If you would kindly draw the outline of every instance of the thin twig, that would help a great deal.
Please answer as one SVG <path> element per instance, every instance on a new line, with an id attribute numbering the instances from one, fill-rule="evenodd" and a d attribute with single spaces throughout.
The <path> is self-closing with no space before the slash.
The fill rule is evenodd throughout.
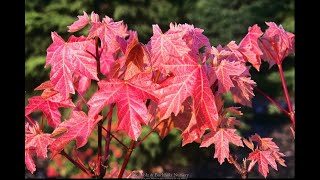
<path id="1" fill-rule="evenodd" d="M 70 156 L 63 150 L 59 153 L 64 156 L 72 163 L 80 169 L 85 173 L 90 176 L 92 177 L 93 175 L 90 171 L 90 170 L 86 168 L 83 164 L 84 163 L 79 163 L 79 162 L 75 160 Z"/>
<path id="2" fill-rule="evenodd" d="M 102 132 L 103 122 L 100 120 L 98 123 L 98 155 L 97 159 L 98 157 L 97 162 L 97 175 L 100 176 L 101 172 L 102 167 L 103 169 L 101 160 L 102 156 Z"/>
<path id="3" fill-rule="evenodd" d="M 257 87 L 254 87 L 256 90 L 264 96 L 271 102 L 275 105 L 283 112 L 287 115 L 290 116 L 288 111 L 286 110 L 278 103 L 265 93 Z"/>
<path id="4" fill-rule="evenodd" d="M 289 109 L 289 113 L 290 111 L 289 115 L 293 128 L 294 130 L 295 128 L 295 117 L 294 113 L 295 114 L 292 107 L 289 95 L 287 88 L 286 83 L 283 72 L 282 65 L 280 64 L 278 64 L 279 73 L 281 78 L 282 85 L 284 92 L 287 102 L 288 107 Z"/>
<path id="5" fill-rule="evenodd" d="M 139 140 L 135 146 L 135 148 L 139 146 L 151 133 L 155 131 L 158 126 L 162 123 L 168 120 L 169 119 L 164 119 L 166 120 L 163 120 L 160 122 L 153 128 L 147 133 L 149 134 L 146 134 L 140 141 Z"/>
<path id="6" fill-rule="evenodd" d="M 114 139 L 118 142 L 127 150 L 130 148 L 127 146 L 122 142 L 115 136 L 113 134 L 103 127 L 101 128 L 107 132 L 107 133 L 111 135 L 111 137 L 116 138 Z"/>
<path id="7" fill-rule="evenodd" d="M 34 120 L 30 120 L 32 119 L 27 115 L 24 116 L 27 118 L 28 122 L 30 122 L 33 126 L 37 125 L 32 121 Z"/>
<path id="8" fill-rule="evenodd" d="M 106 134 L 105 141 L 106 141 L 105 146 L 104 155 L 102 163 L 102 168 L 100 172 L 100 178 L 103 178 L 106 172 L 106 166 L 108 163 L 108 157 L 107 159 L 109 152 L 110 145 L 111 139 L 111 133 L 108 133 L 111 131 L 112 119 L 112 115 L 113 109 L 115 105 L 115 103 L 111 103 L 109 111 L 106 117 L 108 118 L 107 132 L 109 132 Z M 102 125 L 102 129 L 106 129 L 103 127 Z"/>
<path id="9" fill-rule="evenodd" d="M 246 179 L 248 178 L 248 174 L 247 170 L 238 163 L 231 154 L 230 154 L 228 159 L 230 163 L 234 165 L 240 175 L 241 175 L 242 179 Z"/>
<path id="10" fill-rule="evenodd" d="M 132 140 L 130 144 L 129 148 L 127 152 L 123 163 L 119 174 L 118 177 L 118 178 L 122 178 L 124 171 L 128 163 L 132 152 L 135 147 L 135 142 L 137 141 Z"/>

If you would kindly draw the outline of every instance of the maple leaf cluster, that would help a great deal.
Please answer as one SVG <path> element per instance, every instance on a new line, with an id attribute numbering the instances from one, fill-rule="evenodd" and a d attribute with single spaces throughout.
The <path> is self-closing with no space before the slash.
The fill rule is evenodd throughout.
<path id="1" fill-rule="evenodd" d="M 118 130 L 122 130 L 132 139 L 136 141 L 141 133 L 141 125 L 146 125 L 156 128 L 163 139 L 173 127 L 181 130 L 182 145 L 194 142 L 200 143 L 200 147 L 207 147 L 214 143 L 215 147 L 214 157 L 222 164 L 229 155 L 229 143 L 243 147 L 242 138 L 236 132 L 235 126 L 241 123 L 234 117 L 227 116 L 228 112 L 235 115 L 242 115 L 238 107 L 223 108 L 222 94 L 231 92 L 234 102 L 247 106 L 251 106 L 251 100 L 254 95 L 253 89 L 256 84 L 251 78 L 249 62 L 258 72 L 262 59 L 272 65 L 281 63 L 285 57 L 294 52 L 294 35 L 272 22 L 266 23 L 269 27 L 264 34 L 258 25 L 251 26 L 248 33 L 238 45 L 233 41 L 223 47 L 219 45 L 215 47 L 210 45 L 209 39 L 203 34 L 204 30 L 188 24 L 177 24 L 171 23 L 168 31 L 163 32 L 158 25 L 153 25 L 153 34 L 147 45 L 139 42 L 137 32 L 128 29 L 122 21 L 115 22 L 112 18 L 105 16 L 100 22 L 100 17 L 92 11 L 90 18 L 85 11 L 79 19 L 68 27 L 68 32 L 76 32 L 89 25 L 91 28 L 88 35 L 77 37 L 72 35 L 66 42 L 55 32 L 51 32 L 52 44 L 48 47 L 45 67 L 51 67 L 49 79 L 34 90 L 43 90 L 42 95 L 29 98 L 29 103 L 25 108 L 26 117 L 38 110 L 42 111 L 45 118 L 54 131 L 50 133 L 43 133 L 41 128 L 36 124 L 32 126 L 26 123 L 26 134 L 25 143 L 26 155 L 25 162 L 28 169 L 33 173 L 36 169 L 31 155 L 35 154 L 39 157 L 46 158 L 48 148 L 51 153 L 51 158 L 61 152 L 70 141 L 75 140 L 77 149 L 83 147 L 99 121 L 105 119 L 100 115 L 103 109 L 114 103 L 117 104 Z M 278 147 L 269 139 L 255 135 L 245 142 L 254 152 L 249 154 L 250 168 L 258 161 L 260 173 L 266 177 L 268 170 L 268 164 L 277 169 L 275 161 L 284 166 L 284 161 Z M 73 102 L 71 96 L 77 93 L 81 97 L 86 93 L 93 80 L 98 83 L 98 89 L 87 102 L 83 99 L 78 101 L 77 107 Z M 58 108 L 73 108 L 69 118 L 61 122 L 61 115 Z M 83 111 L 81 107 L 84 102 L 88 107 L 88 111 Z M 254 150 L 252 141 L 259 143 Z"/>

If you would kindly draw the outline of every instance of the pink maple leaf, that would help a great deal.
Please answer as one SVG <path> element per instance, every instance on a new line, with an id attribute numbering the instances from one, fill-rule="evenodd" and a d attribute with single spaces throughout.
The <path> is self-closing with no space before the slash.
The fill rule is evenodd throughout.
<path id="1" fill-rule="evenodd" d="M 113 19 L 106 16 L 107 17 L 103 18 L 102 22 L 91 22 L 91 26 L 92 26 L 89 32 L 88 38 L 90 39 L 95 37 L 99 37 L 101 41 L 101 46 L 103 47 L 107 47 L 108 51 L 114 51 L 119 48 L 119 44 L 116 39 L 117 36 L 124 37 L 128 36 L 127 35 L 127 27 L 123 22 L 123 21 L 114 22 Z"/>
<path id="2" fill-rule="evenodd" d="M 141 124 L 147 124 L 148 122 L 147 108 L 144 102 L 147 99 L 151 99 L 157 102 L 158 98 L 154 92 L 156 85 L 151 80 L 151 75 L 148 73 L 139 73 L 129 80 L 122 80 L 116 79 L 104 80 L 99 82 L 99 86 L 100 90 L 94 94 L 88 102 L 88 104 L 90 107 L 89 112 L 89 116 L 92 117 L 99 113 L 106 105 L 116 102 L 118 106 L 118 130 L 124 130 L 128 134 L 131 139 L 137 140 L 137 139 L 141 132 Z"/>
<path id="3" fill-rule="evenodd" d="M 84 27 L 89 23 L 89 18 L 86 12 L 84 11 L 83 10 L 84 15 L 80 16 L 81 15 L 77 16 L 79 19 L 69 26 L 67 26 L 68 28 L 68 32 L 75 32 L 80 30 Z"/>
<path id="4" fill-rule="evenodd" d="M 97 67 L 95 58 L 87 51 L 94 52 L 95 48 L 93 40 L 88 40 L 83 36 L 79 37 L 71 36 L 67 43 L 56 33 L 52 31 L 52 35 L 53 43 L 47 48 L 46 66 L 51 65 L 50 79 L 53 85 L 55 90 L 60 92 L 63 97 L 68 97 L 70 93 L 74 94 L 75 92 L 72 77 L 75 72 L 78 72 L 87 77 L 91 79 L 98 80 L 97 73 Z"/>
<path id="5" fill-rule="evenodd" d="M 255 69 L 256 68 L 259 72 L 259 70 L 261 64 L 261 60 L 260 56 L 263 54 L 259 47 L 258 42 L 258 38 L 263 34 L 260 28 L 257 24 L 253 25 L 255 26 L 249 27 L 248 33 L 242 40 L 239 45 L 239 50 L 243 55 L 244 59 L 251 63 Z"/>
<path id="6" fill-rule="evenodd" d="M 154 67 L 156 67 L 169 61 L 173 61 L 176 59 L 182 58 L 185 55 L 190 51 L 190 49 L 182 38 L 184 34 L 182 30 L 179 31 L 179 33 L 176 31 L 168 31 L 165 33 L 163 33 L 158 25 L 153 25 L 153 36 L 151 37 L 150 44 L 151 52 L 152 56 L 151 61 Z"/>
<path id="7" fill-rule="evenodd" d="M 259 168 L 258 168 L 260 173 L 266 178 L 266 177 L 269 172 L 269 170 L 268 165 L 269 165 L 276 170 L 277 170 L 277 165 L 274 157 L 271 155 L 272 151 L 267 151 L 255 150 L 255 151 L 249 154 L 248 160 L 252 160 L 251 161 L 249 165 L 248 171 L 252 169 L 256 162 L 258 162 Z"/>
<path id="8" fill-rule="evenodd" d="M 66 99 L 64 99 L 59 93 L 55 95 L 48 98 L 47 99 L 40 96 L 35 96 L 31 98 L 28 99 L 29 103 L 25 108 L 25 115 L 28 115 L 37 110 L 41 110 L 48 121 L 48 125 L 54 127 L 54 128 L 58 126 L 59 125 L 61 121 L 60 119 L 61 115 L 58 109 L 60 107 L 67 107 L 65 108 L 76 107 L 73 103 L 70 98 Z"/>
<path id="9" fill-rule="evenodd" d="M 234 145 L 243 147 L 243 144 L 239 135 L 235 134 L 236 129 L 229 129 L 221 128 L 217 131 L 212 131 L 204 136 L 201 144 L 200 147 L 207 147 L 211 145 L 211 144 L 215 144 L 215 151 L 214 158 L 218 158 L 219 163 L 221 164 L 224 162 L 225 158 L 228 158 L 229 156 L 229 143 L 233 143 Z"/>
<path id="10" fill-rule="evenodd" d="M 76 141 L 76 147 L 79 148 L 83 146 L 87 143 L 89 137 L 94 127 L 101 118 L 101 116 L 97 116 L 96 118 L 90 117 L 89 117 L 82 111 L 72 111 L 70 118 L 70 119 L 66 120 L 60 124 L 59 125 L 52 133 L 53 134 L 57 133 L 54 131 L 61 131 L 61 129 L 67 129 L 67 131 L 59 137 L 51 144 L 50 149 L 52 151 L 51 158 L 52 158 L 62 150 L 70 141 L 75 139 Z"/>
<path id="11" fill-rule="evenodd" d="M 263 36 L 260 38 L 258 42 L 259 46 L 263 53 L 262 58 L 263 60 L 268 62 L 270 68 L 275 64 L 281 64 L 285 57 L 294 52 L 294 35 L 291 33 L 285 31 L 282 26 L 278 26 L 273 22 L 266 22 L 266 23 L 269 27 L 265 32 Z"/>

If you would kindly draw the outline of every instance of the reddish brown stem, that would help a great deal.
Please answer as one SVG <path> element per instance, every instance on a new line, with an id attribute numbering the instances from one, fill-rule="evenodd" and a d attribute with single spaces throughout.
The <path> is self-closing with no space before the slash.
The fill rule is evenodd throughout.
<path id="1" fill-rule="evenodd" d="M 111 133 L 107 133 L 106 136 L 105 141 L 106 139 L 104 154 L 102 165 L 101 173 L 100 174 L 100 178 L 103 178 L 106 172 L 106 166 L 108 163 L 108 158 L 109 150 L 111 139 Z M 112 115 L 113 109 L 115 105 L 115 103 L 112 103 L 110 106 L 109 113 L 108 111 L 107 117 L 108 119 L 107 132 L 109 132 L 111 131 L 112 119 Z M 102 128 L 104 129 L 103 125 Z"/>
<path id="2" fill-rule="evenodd" d="M 127 152 L 123 163 L 119 174 L 118 177 L 118 178 L 122 178 L 124 171 L 128 163 L 132 152 L 135 147 L 135 142 L 137 141 L 132 140 L 130 144 L 129 148 Z"/>
<path id="3" fill-rule="evenodd" d="M 115 136 L 113 134 L 103 127 L 101 128 L 107 132 L 107 133 L 111 135 L 111 139 L 114 138 L 116 138 L 114 139 L 118 142 L 127 150 L 130 148 L 128 147 Z"/>
<path id="4" fill-rule="evenodd" d="M 85 173 L 90 176 L 92 177 L 93 175 L 90 171 L 90 170 L 86 168 L 83 164 L 78 162 L 78 161 L 75 160 L 71 157 L 63 150 L 59 153 L 62 155 L 68 159 L 68 160 L 80 169 Z"/>
<path id="5" fill-rule="evenodd" d="M 239 174 L 240 174 L 242 179 L 247 179 L 248 177 L 248 173 L 247 169 L 241 166 L 234 158 L 230 153 L 228 160 L 230 163 L 231 164 L 233 164 L 237 170 Z"/>
<path id="6" fill-rule="evenodd" d="M 100 177 L 101 174 L 102 164 L 101 160 L 102 156 L 102 134 L 103 120 L 100 120 L 98 123 L 98 149 L 97 166 L 97 174 L 96 172 L 97 177 Z M 100 70 L 100 62 L 99 45 L 99 38 L 97 37 L 95 37 L 95 46 L 96 54 L 95 56 L 97 64 L 97 73 L 98 77 L 99 77 L 101 73 Z"/>
<path id="7" fill-rule="evenodd" d="M 26 117 L 29 123 L 31 123 L 34 127 L 36 125 L 33 121 L 32 119 L 31 121 L 31 119 L 28 115 L 24 116 Z"/>
<path id="8" fill-rule="evenodd" d="M 101 159 L 102 157 L 102 126 L 103 122 L 101 121 L 99 121 L 98 126 L 98 150 L 97 165 L 97 175 L 100 176 L 101 174 L 101 169 L 103 168 L 102 165 Z"/>
<path id="9" fill-rule="evenodd" d="M 286 82 L 285 80 L 283 71 L 282 66 L 281 64 L 278 64 L 279 73 L 281 78 L 282 85 L 284 92 L 287 102 L 289 110 L 289 114 L 291 121 L 293 129 L 295 129 L 295 114 L 292 107 L 289 94 L 287 89 Z"/>
<path id="10" fill-rule="evenodd" d="M 163 120 L 160 122 L 153 128 L 139 141 L 138 142 L 135 146 L 135 148 L 139 146 L 151 133 L 155 131 L 158 126 L 165 121 L 169 120 L 168 119 L 164 119 L 166 120 Z"/>
<path id="11" fill-rule="evenodd" d="M 289 116 L 290 116 L 288 111 L 286 110 L 278 103 L 265 93 L 257 87 L 254 87 L 256 90 L 264 96 L 271 102 L 275 105 L 284 113 Z"/>
<path id="12" fill-rule="evenodd" d="M 99 77 L 101 73 L 100 70 L 100 61 L 99 46 L 99 38 L 97 37 L 95 37 L 95 44 L 96 56 L 95 56 L 97 63 L 97 71 L 98 77 Z"/>

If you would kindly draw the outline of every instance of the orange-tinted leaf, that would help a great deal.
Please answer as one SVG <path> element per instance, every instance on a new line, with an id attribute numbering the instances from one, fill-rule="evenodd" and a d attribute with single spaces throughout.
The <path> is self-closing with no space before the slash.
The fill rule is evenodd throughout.
<path id="1" fill-rule="evenodd" d="M 243 141 L 246 146 L 253 151 L 254 151 L 254 145 L 252 141 L 250 140 L 248 141 L 247 139 L 243 138 Z"/>
<path id="2" fill-rule="evenodd" d="M 253 135 L 250 138 L 251 141 L 254 141 L 258 143 L 259 147 L 261 150 L 265 150 L 278 151 L 279 149 L 279 147 L 271 140 L 274 138 L 262 138 L 257 134 Z"/>
<path id="3" fill-rule="evenodd" d="M 174 125 L 172 117 L 167 118 L 169 119 L 163 120 L 162 119 L 163 123 L 162 121 L 157 127 L 156 130 L 162 139 L 164 139 L 170 132 L 173 127 L 174 129 Z"/>
<path id="4" fill-rule="evenodd" d="M 225 109 L 225 112 L 228 112 L 234 115 L 239 115 L 239 116 L 244 114 L 239 110 L 238 109 L 242 108 L 240 107 L 229 107 Z"/>
<path id="5" fill-rule="evenodd" d="M 235 120 L 237 119 L 234 117 L 224 117 L 221 122 L 220 127 L 233 128 L 235 128 L 235 126 L 240 126 L 240 124 L 241 124 L 239 120 Z"/>
<path id="6" fill-rule="evenodd" d="M 43 83 L 33 90 L 44 90 L 41 95 L 41 97 L 45 98 L 43 99 L 48 99 L 48 98 L 53 96 L 58 93 L 58 92 L 54 90 L 54 86 L 52 84 L 50 80 L 48 81 L 47 81 Z"/>

